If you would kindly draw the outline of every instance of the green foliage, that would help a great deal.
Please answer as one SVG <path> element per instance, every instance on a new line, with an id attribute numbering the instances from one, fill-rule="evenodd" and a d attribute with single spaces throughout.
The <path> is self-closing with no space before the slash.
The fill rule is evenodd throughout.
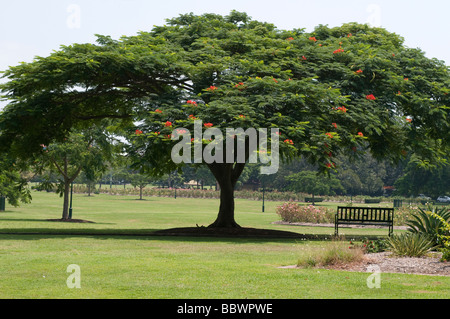
<path id="1" fill-rule="evenodd" d="M 4 98 L 9 102 L 0 119 L 1 145 L 25 154 L 39 151 L 39 145 L 64 138 L 72 127 L 88 127 L 104 118 L 120 119 L 117 130 L 130 125 L 125 134 L 132 142 L 137 160 L 155 174 L 162 170 L 173 171 L 176 167 L 170 160 L 171 139 L 165 138 L 177 127 L 192 129 L 190 114 L 219 128 L 232 127 L 279 127 L 282 141 L 288 140 L 294 143 L 283 143 L 280 152 L 283 158 L 291 159 L 301 155 L 307 157 L 324 171 L 333 168 L 334 157 L 340 154 L 351 154 L 369 148 L 376 157 L 402 158 L 405 152 L 413 151 L 430 161 L 439 159 L 448 149 L 448 68 L 440 61 L 427 59 L 422 51 L 405 47 L 401 37 L 384 29 L 353 23 L 331 28 L 321 25 L 309 34 L 300 29 L 279 30 L 274 25 L 253 20 L 246 14 L 233 11 L 227 16 L 212 14 L 197 16 L 190 14 L 171 19 L 163 26 L 157 26 L 150 32 L 144 32 L 114 40 L 107 36 L 98 35 L 96 44 L 76 44 L 64 46 L 47 57 L 38 57 L 32 62 L 12 67 L 3 73 L 8 82 L 0 86 Z M 143 133 L 138 137 L 134 136 L 135 127 L 131 123 L 136 119 L 143 120 L 139 128 Z M 163 126 L 168 121 L 174 124 L 171 128 Z M 376 99 L 367 99 L 372 94 Z"/>
<path id="2" fill-rule="evenodd" d="M 431 168 L 422 166 L 420 160 L 415 156 L 412 155 L 406 166 L 404 171 L 404 175 L 395 182 L 396 194 L 411 196 L 416 196 L 421 193 L 424 193 L 429 195 L 435 199 L 439 196 L 450 192 L 450 164 L 442 165 L 438 167 L 433 167 Z"/>
<path id="3" fill-rule="evenodd" d="M 15 162 L 5 156 L 0 156 L 0 196 L 7 198 L 9 204 L 13 206 L 19 206 L 20 202 L 25 203 L 29 203 L 32 198 L 29 188 L 27 186 L 27 180 L 20 175 L 19 170 L 15 166 Z"/>
<path id="4" fill-rule="evenodd" d="M 440 232 L 438 235 L 439 240 L 441 243 L 441 250 L 443 254 L 441 258 L 441 261 L 450 261 L 450 222 L 443 217 L 435 212 L 427 212 L 429 215 L 439 220 L 442 224 L 440 228 Z"/>
<path id="5" fill-rule="evenodd" d="M 364 253 L 377 253 L 386 251 L 388 247 L 387 241 L 383 239 L 375 240 L 370 240 L 366 238 L 361 241 L 361 243 L 353 241 L 350 241 L 350 245 L 349 248 L 352 249 L 360 249 L 364 251 Z"/>
<path id="6" fill-rule="evenodd" d="M 318 195 L 334 195 L 337 193 L 343 193 L 343 188 L 340 182 L 334 174 L 330 174 L 329 176 L 319 176 L 316 172 L 310 171 L 303 171 L 287 176 L 286 181 L 290 182 L 288 189 L 292 191 L 301 192 Z"/>
<path id="7" fill-rule="evenodd" d="M 434 242 L 430 240 L 430 237 L 425 234 L 419 233 L 404 233 L 400 235 L 393 235 L 387 239 L 387 243 L 388 249 L 396 255 L 400 256 L 417 257 L 422 257 L 427 253 L 435 246 Z"/>
<path id="8" fill-rule="evenodd" d="M 410 216 L 411 218 L 405 223 L 409 227 L 408 229 L 411 233 L 422 234 L 428 236 L 432 242 L 436 245 L 443 245 L 440 236 L 442 233 L 442 227 L 444 226 L 443 221 L 447 223 L 450 219 L 450 209 L 446 207 L 437 207 L 433 208 L 429 205 L 427 209 L 418 208 L 418 210 Z M 437 215 L 441 218 L 436 218 Z"/>

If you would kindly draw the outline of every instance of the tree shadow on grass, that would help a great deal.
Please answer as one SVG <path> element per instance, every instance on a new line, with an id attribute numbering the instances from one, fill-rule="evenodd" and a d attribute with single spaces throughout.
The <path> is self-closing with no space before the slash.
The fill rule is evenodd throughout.
<path id="1" fill-rule="evenodd" d="M 31 240 L 38 238 L 73 237 L 91 237 L 97 239 L 108 239 L 112 238 L 117 239 L 158 240 L 180 242 L 246 242 L 244 243 L 253 242 L 258 243 L 265 242 L 290 241 L 292 240 L 298 242 L 302 240 L 330 240 L 330 235 L 324 235 L 302 234 L 291 232 L 267 229 L 244 228 L 230 229 L 221 229 L 205 227 L 187 227 L 183 228 L 159 229 L 90 229 L 83 228 L 69 229 L 36 228 L 24 229 L 0 229 L 0 236 L 4 239 Z"/>

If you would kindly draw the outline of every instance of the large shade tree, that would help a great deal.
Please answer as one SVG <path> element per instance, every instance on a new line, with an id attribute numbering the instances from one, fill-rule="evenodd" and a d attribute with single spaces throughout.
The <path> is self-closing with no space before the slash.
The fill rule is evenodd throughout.
<path id="1" fill-rule="evenodd" d="M 323 173 L 337 168 L 333 158 L 342 153 L 350 158 L 369 151 L 376 157 L 395 161 L 414 151 L 423 165 L 446 164 L 443 159 L 449 150 L 449 71 L 442 61 L 427 58 L 421 50 L 406 48 L 402 37 L 383 29 L 352 23 L 333 28 L 321 25 L 309 34 L 302 29 L 279 30 L 272 24 L 252 20 L 247 14 L 234 11 L 227 16 L 208 14 L 200 16 L 189 14 L 167 20 L 166 25 L 115 40 L 107 36 L 98 36 L 96 44 L 75 44 L 62 47 L 47 57 L 38 57 L 32 62 L 12 67 L 3 74 L 8 81 L 0 87 L 9 103 L 0 118 L 0 145 L 16 154 L 29 154 L 40 149 L 38 145 L 63 138 L 72 129 L 93 125 L 101 118 L 113 118 L 122 120 L 115 132 L 124 132 L 130 142 L 129 153 L 139 167 L 144 167 L 146 172 L 158 175 L 178 169 L 183 163 L 175 163 L 171 156 L 172 147 L 181 142 L 171 138 L 178 127 L 193 133 L 195 120 L 201 120 L 206 126 L 220 129 L 225 137 L 225 128 L 279 128 L 279 136 L 268 136 L 268 149 L 256 150 L 271 153 L 276 137 L 280 138 L 279 157 L 285 160 L 303 157 L 318 165 Z M 239 227 L 235 220 L 233 189 L 246 164 L 234 157 L 232 161 L 206 163 L 220 186 L 221 194 L 219 212 L 213 227 Z M 192 140 L 193 145 L 208 146 L 208 138 Z M 246 143 L 244 159 L 249 160 L 253 150 Z"/>

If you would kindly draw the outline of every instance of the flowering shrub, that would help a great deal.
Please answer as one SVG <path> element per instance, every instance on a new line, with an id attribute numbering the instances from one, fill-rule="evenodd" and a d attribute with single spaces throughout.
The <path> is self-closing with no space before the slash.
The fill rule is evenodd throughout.
<path id="1" fill-rule="evenodd" d="M 387 248 L 387 244 L 385 240 L 375 240 L 375 241 L 364 238 L 361 243 L 359 243 L 352 241 L 349 242 L 349 249 L 359 249 L 363 250 L 364 253 L 373 253 L 384 252 Z"/>
<path id="2" fill-rule="evenodd" d="M 330 221 L 330 215 L 327 209 L 323 207 L 319 207 L 311 205 L 305 206 L 300 205 L 295 202 L 290 201 L 285 203 L 280 206 L 278 206 L 276 211 L 283 221 L 292 223 L 293 222 L 298 222 L 321 223 L 325 223 Z"/>

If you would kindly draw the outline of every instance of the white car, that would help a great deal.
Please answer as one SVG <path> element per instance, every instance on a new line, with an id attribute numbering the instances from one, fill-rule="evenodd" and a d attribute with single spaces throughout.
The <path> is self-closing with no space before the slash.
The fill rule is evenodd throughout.
<path id="1" fill-rule="evenodd" d="M 437 198 L 437 202 L 446 203 L 450 203 L 450 197 L 448 196 L 440 196 Z"/>

